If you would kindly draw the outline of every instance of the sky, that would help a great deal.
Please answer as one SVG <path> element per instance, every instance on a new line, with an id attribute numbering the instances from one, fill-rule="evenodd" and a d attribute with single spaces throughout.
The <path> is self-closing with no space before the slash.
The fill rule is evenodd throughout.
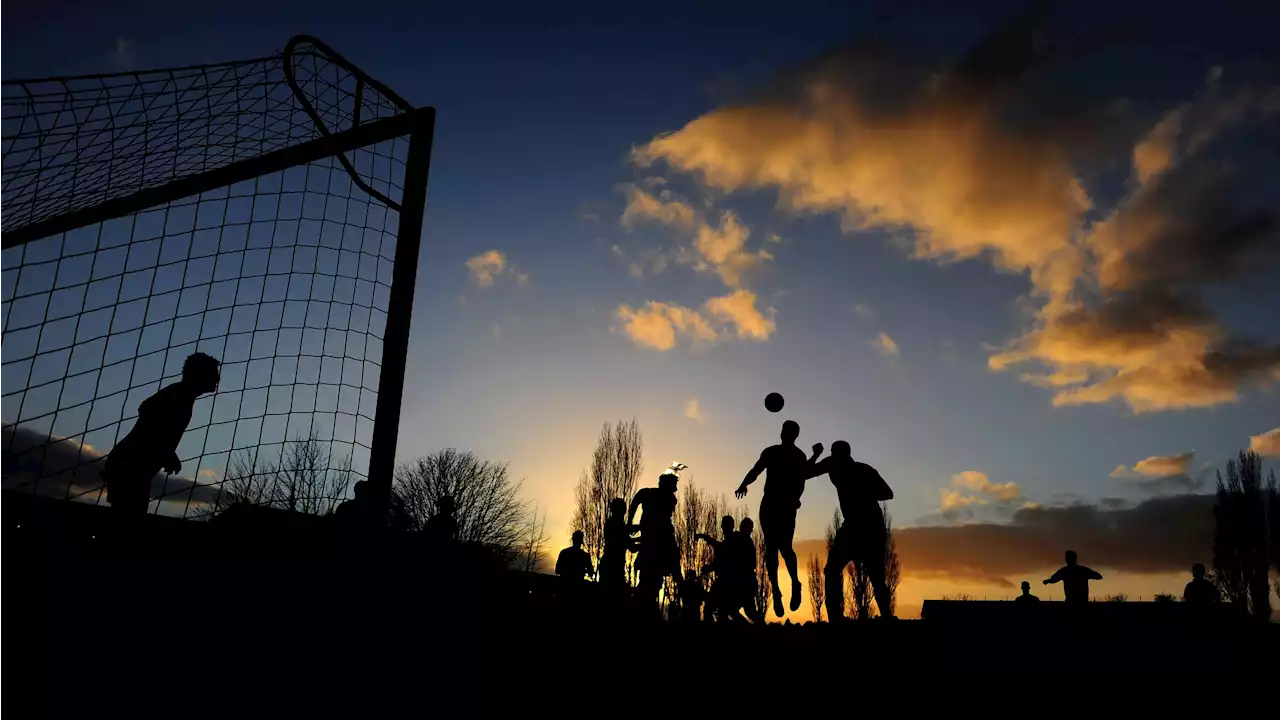
<path id="1" fill-rule="evenodd" d="M 786 418 L 801 423 L 800 447 L 844 439 L 896 489 L 890 511 L 904 541 L 905 603 L 946 594 L 999 595 L 1055 565 L 1069 542 L 1089 565 L 1118 571 L 1101 592 L 1178 591 L 1204 531 L 1179 495 L 1211 490 L 1214 470 L 1244 447 L 1280 456 L 1280 286 L 1276 284 L 1280 84 L 1270 33 L 1277 10 L 1185 14 L 1161 4 L 1070 3 L 1038 23 L 1035 60 L 1017 39 L 980 45 L 1019 3 L 948 3 L 651 3 L 640 6 L 387 3 L 354 17 L 351 4 L 209 4 L 48 2 L 7 5 L 2 37 L 5 79 L 185 65 L 270 55 L 295 33 L 313 33 L 413 104 L 435 107 L 437 119 L 399 438 L 401 460 L 452 446 L 507 464 L 547 519 L 555 547 L 568 540 L 573 486 L 605 421 L 637 419 L 644 434 L 646 482 L 674 460 L 688 464 L 684 482 L 729 496 Z M 820 539 L 837 499 L 822 478 L 809 482 L 798 517 L 797 540 Z M 761 402 L 773 390 L 787 398 L 782 413 L 769 414 Z"/>

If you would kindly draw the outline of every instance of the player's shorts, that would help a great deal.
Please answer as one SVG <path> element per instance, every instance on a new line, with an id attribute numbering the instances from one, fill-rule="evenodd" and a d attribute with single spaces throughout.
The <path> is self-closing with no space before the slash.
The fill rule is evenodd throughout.
<path id="1" fill-rule="evenodd" d="M 838 530 L 829 551 L 829 561 L 833 559 L 842 567 L 849 562 L 876 563 L 883 563 L 885 536 L 882 525 L 845 521 Z"/>
<path id="2" fill-rule="evenodd" d="M 145 513 L 151 500 L 150 495 L 151 480 L 157 471 L 149 467 L 135 468 L 129 467 L 126 460 L 122 457 L 113 462 L 110 455 L 102 473 L 102 478 L 107 489 L 106 500 L 114 508 L 132 512 Z"/>
<path id="3" fill-rule="evenodd" d="M 763 499 L 760 508 L 760 524 L 762 533 L 767 544 L 775 546 L 791 543 L 795 532 L 797 503 L 787 500 L 767 501 Z"/>

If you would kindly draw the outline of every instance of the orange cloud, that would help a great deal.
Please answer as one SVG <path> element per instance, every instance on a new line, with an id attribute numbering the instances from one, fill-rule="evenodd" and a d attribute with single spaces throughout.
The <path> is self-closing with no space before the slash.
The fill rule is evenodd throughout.
<path id="1" fill-rule="evenodd" d="M 661 351 L 671 350 L 676 344 L 678 335 L 697 341 L 714 341 L 719 336 L 705 318 L 697 311 L 677 305 L 659 302 L 649 301 L 641 308 L 634 310 L 626 304 L 617 307 L 616 316 L 622 323 L 621 329 L 635 344 Z"/>
<path id="2" fill-rule="evenodd" d="M 684 415 L 685 417 L 698 423 L 703 423 L 706 419 L 701 410 L 698 398 L 691 398 L 685 402 L 684 409 Z"/>
<path id="3" fill-rule="evenodd" d="M 1280 427 L 1255 436 L 1251 436 L 1250 441 L 1250 449 L 1254 452 L 1265 457 L 1280 457 Z"/>
<path id="4" fill-rule="evenodd" d="M 667 255 L 671 256 L 676 262 L 694 267 L 698 271 L 716 273 L 729 288 L 742 287 L 744 273 L 773 258 L 773 254 L 763 250 L 749 251 L 746 247 L 751 231 L 732 210 L 720 213 L 717 224 L 711 224 L 687 203 L 677 198 L 669 190 L 663 190 L 656 196 L 635 185 L 624 186 L 627 202 L 620 222 L 625 228 L 632 229 L 642 221 L 656 222 L 675 230 L 688 237 L 691 245 L 669 253 L 657 253 L 661 261 L 652 260 L 653 252 L 643 253 L 658 270 L 665 268 Z M 643 265 L 632 265 L 632 275 L 642 275 Z"/>
<path id="5" fill-rule="evenodd" d="M 726 295 L 710 299 L 705 304 L 705 309 L 709 315 L 732 328 L 738 338 L 762 341 L 768 339 L 776 329 L 773 309 L 762 312 L 756 308 L 757 295 L 747 290 L 739 289 Z"/>
<path id="6" fill-rule="evenodd" d="M 697 213 L 689 204 L 677 199 L 668 190 L 663 190 L 656 196 L 635 185 L 628 185 L 623 188 L 627 201 L 620 223 L 627 228 L 633 228 L 642 220 L 655 221 L 669 226 L 690 230 L 695 229 Z"/>
<path id="7" fill-rule="evenodd" d="M 497 278 L 505 274 L 510 274 L 520 286 L 527 285 L 529 281 L 529 275 L 521 271 L 514 265 L 509 262 L 505 254 L 495 249 L 486 251 L 468 259 L 465 263 L 473 281 L 479 288 L 491 288 L 495 283 Z"/>
<path id="8" fill-rule="evenodd" d="M 1032 327 L 988 360 L 993 371 L 1030 363 L 1041 368 L 1019 374 L 1024 381 L 1052 389 L 1054 406 L 1123 401 L 1136 413 L 1234 402 L 1243 387 L 1280 381 L 1280 347 L 1234 337 L 1198 301 L 1199 288 L 1274 260 L 1278 223 L 1272 211 L 1237 206 L 1238 188 L 1267 186 L 1199 159 L 1218 138 L 1280 108 L 1280 91 L 1227 93 L 1220 88 L 1220 71 L 1212 74 L 1203 93 L 1158 120 L 1144 136 L 1127 145 L 1134 174 L 1131 192 L 1098 222 L 1091 221 L 1095 203 L 1078 178 L 1072 157 L 1084 133 L 1010 127 L 1003 102 L 1021 100 L 1008 88 L 1027 67 L 1007 57 L 973 58 L 993 51 L 984 45 L 950 72 L 913 77 L 879 58 L 831 61 L 759 104 L 717 109 L 634 150 L 633 160 L 643 168 L 662 163 L 719 191 L 776 190 L 780 208 L 795 213 L 836 213 L 847 231 L 880 229 L 908 242 L 916 257 L 943 262 L 982 257 L 999 269 L 1027 274 L 1040 308 Z M 989 59 L 1002 66 L 998 72 L 983 64 Z"/>
<path id="9" fill-rule="evenodd" d="M 1111 474 L 1112 477 L 1121 477 L 1135 474 L 1150 477 L 1166 477 L 1189 474 L 1194 458 L 1194 452 L 1188 452 L 1169 456 L 1152 456 L 1136 462 L 1130 470 L 1123 465 L 1118 466 Z"/>
<path id="10" fill-rule="evenodd" d="M 986 500 L 978 497 L 965 495 L 958 491 L 947 488 L 940 489 L 940 503 L 941 509 L 944 513 L 967 508 L 973 505 L 986 505 Z"/>
<path id="11" fill-rule="evenodd" d="M 1020 486 L 1015 482 L 993 483 L 986 474 L 978 471 L 969 470 L 957 474 L 952 477 L 952 484 L 989 496 L 999 501 L 1012 501 L 1021 498 Z"/>
<path id="12" fill-rule="evenodd" d="M 898 356 L 900 352 L 898 345 L 886 332 L 880 332 L 875 340 L 871 344 L 882 354 L 889 357 Z"/>
<path id="13" fill-rule="evenodd" d="M 621 324 L 620 331 L 638 345 L 661 351 L 671 350 L 681 337 L 694 342 L 712 342 L 729 337 L 760 341 L 767 340 L 776 329 L 773 308 L 763 312 L 756 308 L 756 295 L 746 290 L 736 290 L 726 295 L 709 299 L 700 311 L 675 304 L 651 301 L 636 310 L 625 304 L 619 306 L 615 314 Z"/>
<path id="14" fill-rule="evenodd" d="M 984 473 L 974 470 L 966 470 L 952 476 L 951 483 L 954 487 L 962 489 L 940 488 L 940 509 L 943 515 L 954 520 L 957 515 L 969 514 L 974 506 L 985 506 L 992 502 L 997 503 L 997 508 L 1007 512 L 1017 500 L 1022 498 L 1020 487 L 1016 482 L 995 483 Z"/>

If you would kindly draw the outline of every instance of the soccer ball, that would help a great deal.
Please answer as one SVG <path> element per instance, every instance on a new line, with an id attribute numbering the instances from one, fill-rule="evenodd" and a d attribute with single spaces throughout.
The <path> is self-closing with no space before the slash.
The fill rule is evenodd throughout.
<path id="1" fill-rule="evenodd" d="M 784 403 L 784 399 L 782 395 L 776 392 L 768 394 L 765 399 L 765 408 L 771 412 L 776 413 L 782 410 Z"/>

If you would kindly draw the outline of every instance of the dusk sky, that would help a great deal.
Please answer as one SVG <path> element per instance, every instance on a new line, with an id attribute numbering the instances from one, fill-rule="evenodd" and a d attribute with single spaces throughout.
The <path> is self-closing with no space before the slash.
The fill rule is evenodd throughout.
<path id="1" fill-rule="evenodd" d="M 1280 200 L 1280 76 L 1273 47 L 1278 11 L 1190 13 L 1165 3 L 1061 3 L 1040 26 L 1037 63 L 1019 55 L 1017 40 L 970 52 L 1021 3 L 831 3 L 461 4 L 251 3 L 49 2 L 5 7 L 3 58 L 5 79 L 186 65 L 271 55 L 293 34 L 312 33 L 415 105 L 436 107 L 437 121 L 399 445 L 402 460 L 449 446 L 508 463 L 547 518 L 555 547 L 567 542 L 574 486 L 604 421 L 637 418 L 645 438 L 645 484 L 673 460 L 689 465 L 684 480 L 729 496 L 786 418 L 801 423 L 800 447 L 844 439 L 895 488 L 894 526 L 909 529 L 903 615 L 918 613 L 920 596 L 1015 594 L 1010 585 L 1057 565 L 1064 547 L 1017 550 L 975 536 L 995 526 L 1055 528 L 1112 581 L 1094 592 L 1181 592 L 1187 552 L 1167 547 L 1201 528 L 1178 528 L 1180 493 L 1211 491 L 1214 471 L 1244 447 L 1280 457 L 1280 288 L 1275 270 Z M 819 539 L 837 501 L 829 482 L 808 482 L 796 539 Z M 999 559 L 948 559 L 943 548 L 985 547 Z M 787 398 L 779 415 L 763 409 L 770 390 Z"/>

